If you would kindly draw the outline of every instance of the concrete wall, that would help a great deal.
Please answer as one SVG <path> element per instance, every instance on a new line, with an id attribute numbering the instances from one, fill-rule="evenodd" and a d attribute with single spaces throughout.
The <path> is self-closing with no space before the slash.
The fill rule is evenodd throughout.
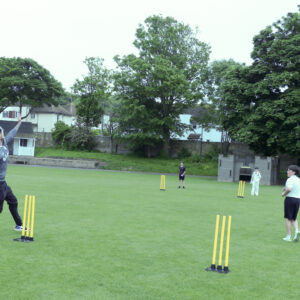
<path id="1" fill-rule="evenodd" d="M 118 140 L 114 139 L 111 142 L 111 137 L 109 136 L 96 136 L 95 138 L 96 142 L 96 146 L 95 149 L 100 151 L 103 152 L 119 154 L 127 154 L 132 153 L 132 152 L 127 144 L 123 142 L 121 144 Z"/>
<path id="2" fill-rule="evenodd" d="M 35 132 L 35 146 L 38 147 L 43 147 L 47 148 L 48 147 L 52 147 L 54 146 L 54 142 L 52 138 L 52 134 L 51 133 L 41 132 Z"/>
<path id="3" fill-rule="evenodd" d="M 235 161 L 235 156 L 233 155 L 229 155 L 226 157 L 222 155 L 219 155 L 218 162 L 218 181 L 232 182 L 236 181 L 234 180 L 235 176 L 235 167 L 234 169 Z"/>
<path id="4" fill-rule="evenodd" d="M 9 163 L 14 164 L 36 165 L 56 167 L 73 168 L 95 169 L 96 169 L 102 166 L 106 166 L 108 164 L 97 160 L 93 160 L 71 159 L 47 158 L 38 158 L 26 156 L 9 156 Z"/>
<path id="5" fill-rule="evenodd" d="M 214 142 L 203 142 L 196 140 L 185 140 L 187 141 L 181 140 L 171 140 L 170 145 L 171 156 L 173 157 L 177 157 L 178 153 L 184 148 L 188 150 L 191 154 L 198 154 L 203 155 L 207 153 L 216 149 L 220 149 L 220 143 Z"/>
<path id="6" fill-rule="evenodd" d="M 192 154 L 205 154 L 216 149 L 220 149 L 220 143 L 214 142 L 203 142 L 196 140 L 185 140 L 187 141 L 179 140 L 171 140 L 170 144 L 171 156 L 176 157 L 180 151 L 184 148 L 188 150 Z M 111 146 L 111 140 L 109 136 L 96 136 L 96 150 L 103 152 L 111 152 L 121 154 L 126 154 L 131 153 L 129 146 L 123 142 L 118 142 L 117 140 L 113 140 L 113 144 Z M 36 147 L 51 147 L 55 146 L 54 142 L 52 138 L 51 132 L 35 132 L 36 142 Z M 230 147 L 230 151 L 236 154 L 242 155 L 249 154 L 254 156 L 253 152 L 249 150 L 248 146 L 243 144 L 232 144 Z"/>
<path id="7" fill-rule="evenodd" d="M 251 175 L 255 167 L 258 167 L 260 171 L 262 176 L 261 180 L 261 184 L 270 185 L 279 184 L 279 166 L 278 159 L 274 157 L 262 157 L 258 156 L 252 157 L 251 155 L 247 156 L 231 155 L 224 157 L 223 155 L 219 155 L 218 162 L 218 181 L 233 182 L 238 182 L 240 174 L 240 168 L 243 166 L 247 166 L 251 168 Z"/>
<path id="8" fill-rule="evenodd" d="M 261 184 L 270 185 L 278 184 L 279 183 L 278 164 L 278 159 L 274 157 L 265 157 L 255 156 L 255 166 L 258 167 L 262 177 L 260 182 Z"/>

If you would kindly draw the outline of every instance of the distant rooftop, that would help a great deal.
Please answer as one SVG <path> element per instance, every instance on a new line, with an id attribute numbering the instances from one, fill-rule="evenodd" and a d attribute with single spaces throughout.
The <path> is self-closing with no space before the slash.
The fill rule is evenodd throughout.
<path id="1" fill-rule="evenodd" d="M 32 123 L 28 122 L 22 122 L 17 133 L 16 137 L 31 137 L 33 136 L 33 132 Z M 0 125 L 4 130 L 5 137 L 7 135 L 10 130 L 14 128 L 17 124 L 17 121 L 8 121 L 0 120 Z"/>
<path id="2" fill-rule="evenodd" d="M 74 114 L 71 110 L 72 106 L 70 105 L 65 106 L 65 107 L 60 105 L 56 106 L 51 105 L 53 106 L 44 105 L 43 107 L 34 108 L 30 111 L 33 113 L 47 113 L 60 114 L 68 116 L 73 116 Z"/>
<path id="3" fill-rule="evenodd" d="M 204 108 L 200 107 L 195 107 L 193 108 L 189 108 L 184 111 L 183 114 L 188 114 L 193 116 L 194 117 L 203 117 L 201 116 L 205 115 L 206 111 Z"/>

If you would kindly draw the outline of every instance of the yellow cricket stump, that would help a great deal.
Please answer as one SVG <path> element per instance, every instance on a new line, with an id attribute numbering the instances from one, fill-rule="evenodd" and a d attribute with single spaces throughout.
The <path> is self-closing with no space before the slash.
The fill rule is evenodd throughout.
<path id="1" fill-rule="evenodd" d="M 217 269 L 218 271 L 222 270 L 222 260 L 223 248 L 224 236 L 226 220 L 226 216 L 223 216 L 222 222 L 221 233 L 220 246 L 219 253 L 219 257 Z"/>
<path id="2" fill-rule="evenodd" d="M 217 215 L 216 217 L 215 234 L 213 250 L 212 261 L 211 267 L 206 269 L 207 270 L 209 271 L 210 270 L 212 271 L 216 269 L 216 264 L 215 266 L 216 259 L 216 255 L 218 239 L 219 223 L 220 219 L 220 215 Z"/>
<path id="3" fill-rule="evenodd" d="M 245 181 L 239 181 L 238 192 L 238 193 L 237 197 L 242 198 L 244 197 L 245 185 Z"/>
<path id="4" fill-rule="evenodd" d="M 226 216 L 223 216 L 222 220 L 221 233 L 220 239 L 219 254 L 218 265 L 216 269 L 216 256 L 218 245 L 219 228 L 220 220 L 220 215 L 216 215 L 216 222 L 214 240 L 213 250 L 212 263 L 210 267 L 206 268 L 206 271 L 216 271 L 220 273 L 228 273 L 229 271 L 228 265 L 229 259 L 230 234 L 231 230 L 231 221 L 232 217 L 230 215 L 228 218 L 227 231 L 226 244 L 225 257 L 224 268 L 222 268 L 222 264 L 223 250 L 225 232 L 226 224 Z"/>
<path id="5" fill-rule="evenodd" d="M 228 219 L 227 235 L 226 244 L 226 250 L 225 255 L 224 270 L 223 268 L 224 273 L 228 273 L 229 271 L 228 265 L 229 261 L 229 253 L 230 241 L 231 225 L 231 216 L 229 216 Z"/>
<path id="6" fill-rule="evenodd" d="M 30 242 L 34 241 L 33 236 L 34 230 L 34 226 L 35 206 L 35 196 L 29 195 L 31 196 L 26 195 L 25 198 L 24 208 L 23 221 L 23 225 L 21 237 L 19 238 L 14 239 L 14 241 L 29 242 Z"/>
<path id="7" fill-rule="evenodd" d="M 165 177 L 167 177 L 165 175 L 161 175 L 160 190 L 161 190 L 165 191 L 166 189 L 166 181 Z"/>

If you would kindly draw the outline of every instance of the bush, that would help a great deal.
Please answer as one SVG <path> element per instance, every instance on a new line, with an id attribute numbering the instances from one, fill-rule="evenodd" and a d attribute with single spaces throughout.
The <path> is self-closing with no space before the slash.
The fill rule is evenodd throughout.
<path id="1" fill-rule="evenodd" d="M 199 163 L 203 161 L 204 159 L 204 157 L 197 153 L 193 154 L 190 158 L 189 161 L 195 163 Z"/>
<path id="2" fill-rule="evenodd" d="M 92 151 L 96 145 L 95 139 L 93 133 L 89 130 L 83 127 L 81 127 L 77 126 L 72 128 L 70 143 L 69 149 L 74 150 L 83 150 Z"/>
<path id="3" fill-rule="evenodd" d="M 63 148 L 68 148 L 71 137 L 72 128 L 66 124 L 62 121 L 58 121 L 55 125 L 54 129 L 52 131 L 52 137 L 55 143 Z"/>
<path id="4" fill-rule="evenodd" d="M 214 145 L 210 151 L 204 155 L 205 159 L 210 160 L 218 160 L 218 156 L 220 152 L 220 151 L 217 145 Z"/>
<path id="5" fill-rule="evenodd" d="M 188 150 L 188 149 L 184 147 L 179 151 L 178 156 L 180 158 L 186 158 L 191 156 L 191 154 Z"/>
<path id="6" fill-rule="evenodd" d="M 101 135 L 101 133 L 100 129 L 91 129 L 91 132 L 93 136 L 97 136 Z"/>

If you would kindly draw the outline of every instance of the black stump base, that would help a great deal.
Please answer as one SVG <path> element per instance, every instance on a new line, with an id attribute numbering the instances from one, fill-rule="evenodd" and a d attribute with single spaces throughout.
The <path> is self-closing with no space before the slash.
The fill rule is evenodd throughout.
<path id="1" fill-rule="evenodd" d="M 204 270 L 209 271 L 214 271 L 215 272 L 216 271 L 216 267 L 213 263 L 212 265 Z"/>
<path id="2" fill-rule="evenodd" d="M 22 237 L 13 239 L 15 241 L 27 243 L 29 242 L 33 242 L 35 240 L 31 237 L 20 236 Z"/>
<path id="3" fill-rule="evenodd" d="M 225 274 L 229 273 L 229 268 L 227 267 L 222 268 L 222 266 L 218 265 L 216 269 L 216 267 L 213 263 L 212 265 L 204 270 L 209 271 L 211 271 L 220 273 Z"/>

